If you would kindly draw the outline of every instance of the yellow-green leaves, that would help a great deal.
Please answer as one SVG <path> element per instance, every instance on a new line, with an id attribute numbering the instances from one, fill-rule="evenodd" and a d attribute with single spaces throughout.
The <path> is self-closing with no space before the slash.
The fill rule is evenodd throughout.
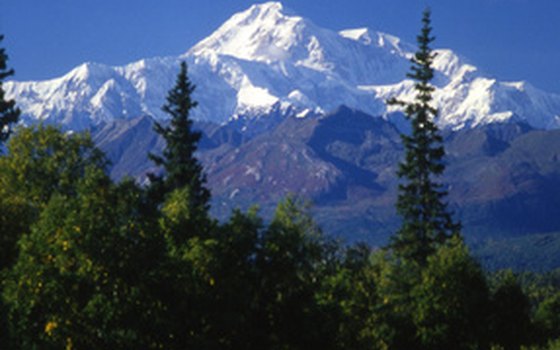
<path id="1" fill-rule="evenodd" d="M 102 181 L 109 180 L 104 171 L 106 161 L 100 151 L 95 148 L 88 134 L 67 134 L 56 128 L 47 126 L 37 126 L 26 128 L 19 128 L 16 134 L 10 140 L 7 146 L 8 150 L 6 155 L 0 158 L 0 244 L 0 269 L 11 265 L 17 253 L 16 242 L 24 233 L 28 233 L 32 223 L 38 219 L 40 213 L 48 204 L 52 196 L 60 195 L 75 196 L 79 187 L 92 183 L 95 187 Z"/>

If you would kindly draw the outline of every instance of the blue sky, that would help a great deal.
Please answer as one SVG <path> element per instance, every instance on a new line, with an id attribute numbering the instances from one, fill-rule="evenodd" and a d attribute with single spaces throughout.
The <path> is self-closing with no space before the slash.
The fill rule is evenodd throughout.
<path id="1" fill-rule="evenodd" d="M 81 63 L 91 61 L 116 65 L 128 63 L 141 58 L 181 54 L 209 34 L 233 14 L 250 6 L 254 1 L 232 0 L 3 0 L 0 13 L 0 33 L 7 35 L 3 44 L 10 56 L 9 65 L 17 70 L 16 80 L 43 79 L 60 76 Z M 284 5 L 321 26 L 336 30 L 366 26 L 396 35 L 408 41 L 415 41 L 422 9 L 428 4 L 432 9 L 434 30 L 437 38 L 435 46 L 452 48 L 491 75 L 503 80 L 527 80 L 539 88 L 560 93 L 560 0 L 284 0 Z"/>

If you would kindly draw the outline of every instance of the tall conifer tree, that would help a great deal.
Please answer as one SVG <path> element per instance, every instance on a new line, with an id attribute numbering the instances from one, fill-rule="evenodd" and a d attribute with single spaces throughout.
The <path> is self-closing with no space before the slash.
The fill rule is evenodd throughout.
<path id="1" fill-rule="evenodd" d="M 442 143 L 442 138 L 434 121 L 437 115 L 437 111 L 431 104 L 434 88 L 430 83 L 434 76 L 434 71 L 432 66 L 435 55 L 430 46 L 433 41 L 430 10 L 426 9 L 423 14 L 421 34 L 417 36 L 418 50 L 412 58 L 411 72 L 406 75 L 415 81 L 416 97 L 411 103 L 395 99 L 388 100 L 389 104 L 398 105 L 404 108 L 404 112 L 411 123 L 411 134 L 402 136 L 405 152 L 405 160 L 401 163 L 397 174 L 404 181 L 399 187 L 399 194 L 397 202 L 397 210 L 403 220 L 401 228 L 392 239 L 391 246 L 396 254 L 405 258 L 410 258 L 422 264 L 438 245 L 442 243 L 455 234 L 459 234 L 460 224 L 454 222 L 444 199 L 447 193 L 441 184 L 435 179 L 442 174 L 445 168 L 443 158 L 445 153 Z"/>
<path id="2" fill-rule="evenodd" d="M 2 143 L 6 141 L 12 132 L 11 125 L 18 122 L 20 111 L 15 105 L 15 100 L 5 100 L 5 92 L 3 88 L 2 83 L 5 79 L 13 75 L 14 73 L 13 69 L 8 69 L 7 64 L 8 57 L 4 48 L 0 48 L 0 142 Z M 4 39 L 4 35 L 0 35 L 0 42 Z"/>
<path id="3" fill-rule="evenodd" d="M 191 109 L 197 106 L 197 102 L 192 99 L 192 94 L 196 87 L 190 81 L 187 74 L 187 66 L 186 62 L 181 62 L 180 71 L 177 77 L 175 86 L 169 91 L 166 104 L 162 107 L 163 111 L 171 116 L 170 125 L 164 126 L 156 122 L 154 130 L 166 140 L 166 146 L 161 156 L 150 154 L 150 158 L 159 166 L 162 166 L 165 171 L 164 177 L 151 176 L 152 184 L 161 200 L 166 193 L 188 186 L 189 190 L 189 207 L 207 211 L 209 207 L 210 193 L 205 186 L 206 179 L 201 165 L 194 155 L 197 149 L 197 145 L 201 137 L 201 133 L 192 130 L 192 120 L 190 116 Z"/>

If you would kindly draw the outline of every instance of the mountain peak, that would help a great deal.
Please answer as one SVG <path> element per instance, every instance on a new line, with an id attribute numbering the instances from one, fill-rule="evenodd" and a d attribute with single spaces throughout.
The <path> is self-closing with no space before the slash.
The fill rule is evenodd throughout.
<path id="1" fill-rule="evenodd" d="M 105 77 L 110 76 L 113 72 L 113 68 L 109 66 L 103 64 L 92 62 L 85 62 L 66 74 L 64 78 L 70 79 L 78 81 L 84 81 L 92 78 Z"/>
<path id="2" fill-rule="evenodd" d="M 284 7 L 281 2 L 273 1 L 251 5 L 247 10 L 243 11 L 232 16 L 225 24 L 231 21 L 237 24 L 249 24 L 254 22 L 265 23 L 273 23 L 285 17 L 297 17 L 294 11 Z"/>
<path id="3" fill-rule="evenodd" d="M 258 13 L 265 14 L 263 15 L 270 14 L 278 14 L 283 12 L 284 11 L 284 7 L 282 3 L 278 1 L 268 1 L 270 2 L 265 2 L 260 4 L 256 4 L 252 5 L 248 10 L 252 12 L 256 11 Z"/>
<path id="4" fill-rule="evenodd" d="M 266 62 L 282 60 L 288 55 L 288 51 L 297 43 L 302 29 L 308 25 L 308 21 L 296 15 L 292 11 L 287 9 L 279 2 L 268 2 L 251 6 L 249 9 L 234 15 L 221 26 L 211 35 L 194 46 L 188 53 L 198 55 L 208 53 L 214 53 L 236 57 L 241 59 Z"/>

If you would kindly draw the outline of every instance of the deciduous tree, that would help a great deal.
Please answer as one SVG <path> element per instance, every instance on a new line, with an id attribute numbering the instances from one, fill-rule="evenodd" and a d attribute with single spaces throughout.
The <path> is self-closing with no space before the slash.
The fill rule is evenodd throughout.
<path id="1" fill-rule="evenodd" d="M 41 211 L 47 205 L 52 195 L 61 194 L 71 197 L 76 195 L 78 182 L 83 178 L 88 168 L 105 168 L 108 163 L 87 134 L 66 134 L 54 127 L 46 126 L 20 128 L 15 137 L 10 139 L 7 145 L 7 154 L 0 158 L 0 268 L 8 267 L 17 255 L 16 242 L 24 232 L 28 232 L 31 224 L 37 220 Z"/>

